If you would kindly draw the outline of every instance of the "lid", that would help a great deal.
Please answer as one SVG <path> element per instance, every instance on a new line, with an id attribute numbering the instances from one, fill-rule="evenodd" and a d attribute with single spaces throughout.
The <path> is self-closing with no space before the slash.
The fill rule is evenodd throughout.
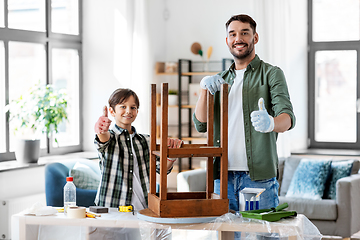
<path id="1" fill-rule="evenodd" d="M 66 177 L 66 181 L 71 181 L 72 182 L 73 181 L 73 177 Z"/>

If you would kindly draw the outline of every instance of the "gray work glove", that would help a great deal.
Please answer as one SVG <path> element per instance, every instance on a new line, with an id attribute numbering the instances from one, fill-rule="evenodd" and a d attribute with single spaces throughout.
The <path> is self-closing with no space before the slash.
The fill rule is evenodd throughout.
<path id="1" fill-rule="evenodd" d="M 209 91 L 213 95 L 216 93 L 214 92 L 220 91 L 221 87 L 221 84 L 224 84 L 225 82 L 222 78 L 222 77 L 218 75 L 214 75 L 212 76 L 207 76 L 202 79 L 200 83 L 200 87 Z"/>

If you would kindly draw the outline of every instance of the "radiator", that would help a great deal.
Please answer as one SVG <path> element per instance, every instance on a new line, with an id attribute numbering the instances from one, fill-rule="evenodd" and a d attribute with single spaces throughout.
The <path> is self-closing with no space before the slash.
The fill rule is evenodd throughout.
<path id="1" fill-rule="evenodd" d="M 23 211 L 28 208 L 29 208 L 35 204 L 35 203 L 39 202 L 45 205 L 46 205 L 45 193 L 41 193 L 43 194 L 39 194 L 21 197 L 4 200 L 0 200 L 0 240 L 10 240 L 11 238 L 11 216 L 18 213 Z"/>

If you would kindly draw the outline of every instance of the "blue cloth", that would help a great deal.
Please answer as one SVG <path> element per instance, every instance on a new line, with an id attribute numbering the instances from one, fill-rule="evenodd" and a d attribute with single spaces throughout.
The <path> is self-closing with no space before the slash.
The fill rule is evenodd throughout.
<path id="1" fill-rule="evenodd" d="M 346 161 L 333 161 L 331 164 L 331 169 L 329 179 L 326 184 L 325 187 L 323 199 L 336 199 L 336 182 L 340 179 L 344 177 L 350 176 L 353 165 L 353 160 L 348 160 Z"/>
<path id="2" fill-rule="evenodd" d="M 325 183 L 330 173 L 331 161 L 327 160 L 311 159 L 302 159 L 299 164 L 295 172 L 290 184 L 286 197 L 300 198 L 318 200 L 322 199 L 324 192 L 325 187 Z"/>
<path id="3" fill-rule="evenodd" d="M 279 202 L 278 195 L 278 190 L 279 186 L 278 182 L 275 177 L 270 179 L 263 180 L 257 181 L 252 181 L 248 173 L 243 171 L 228 171 L 228 190 L 229 208 L 235 211 L 239 212 L 239 192 L 246 187 L 249 188 L 263 188 L 267 189 L 260 195 L 260 209 L 269 209 L 278 206 Z M 214 191 L 216 194 L 220 194 L 220 179 L 214 179 Z"/>

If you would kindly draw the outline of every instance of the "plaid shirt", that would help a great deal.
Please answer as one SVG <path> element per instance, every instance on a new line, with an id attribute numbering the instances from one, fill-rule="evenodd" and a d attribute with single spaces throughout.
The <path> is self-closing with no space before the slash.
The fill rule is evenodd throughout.
<path id="1" fill-rule="evenodd" d="M 128 131 L 115 125 L 110 131 L 110 139 L 105 143 L 100 142 L 97 135 L 94 142 L 97 148 L 100 161 L 99 163 L 102 176 L 95 200 L 95 204 L 99 206 L 112 207 L 116 207 L 127 205 L 131 205 L 132 199 L 133 175 L 134 159 L 131 144 L 130 135 Z M 139 170 L 139 174 L 141 182 L 141 186 L 147 203 L 147 196 L 149 189 L 149 166 L 150 158 L 149 147 L 150 135 L 137 134 L 135 129 L 133 126 L 132 129 L 135 134 L 132 140 L 134 149 L 138 162 Z M 157 161 L 157 172 L 159 172 L 159 161 Z M 168 173 L 172 170 L 170 169 Z"/>

